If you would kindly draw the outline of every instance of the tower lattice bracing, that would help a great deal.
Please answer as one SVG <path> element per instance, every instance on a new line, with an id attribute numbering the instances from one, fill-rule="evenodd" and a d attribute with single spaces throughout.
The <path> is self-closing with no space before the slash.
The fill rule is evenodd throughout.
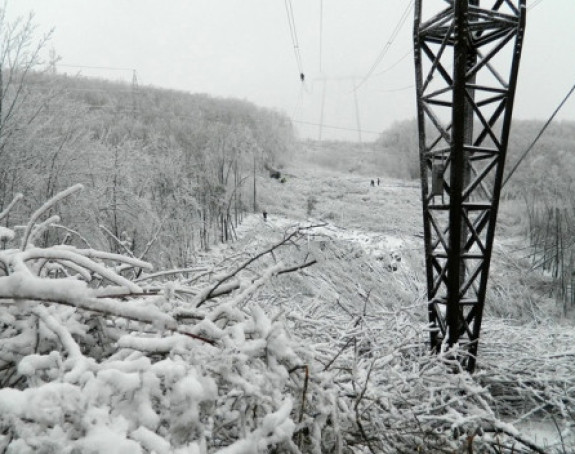
<path id="1" fill-rule="evenodd" d="M 475 367 L 501 188 L 525 23 L 525 0 L 416 0 L 414 37 L 422 195 L 429 317 L 432 349 L 438 350 L 444 342 L 448 348 L 458 343 L 463 353 L 460 360 L 470 373 Z"/>

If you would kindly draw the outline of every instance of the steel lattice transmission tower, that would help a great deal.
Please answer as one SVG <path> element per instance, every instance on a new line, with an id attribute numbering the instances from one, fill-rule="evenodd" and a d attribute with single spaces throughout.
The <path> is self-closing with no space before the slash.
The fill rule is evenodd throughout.
<path id="1" fill-rule="evenodd" d="M 414 40 L 425 250 L 427 274 L 428 306 L 432 348 L 437 351 L 444 342 L 449 348 L 457 343 L 467 353 L 460 358 L 465 368 L 472 373 L 475 367 L 501 188 L 525 23 L 525 0 L 488 0 L 469 0 L 415 0 Z"/>

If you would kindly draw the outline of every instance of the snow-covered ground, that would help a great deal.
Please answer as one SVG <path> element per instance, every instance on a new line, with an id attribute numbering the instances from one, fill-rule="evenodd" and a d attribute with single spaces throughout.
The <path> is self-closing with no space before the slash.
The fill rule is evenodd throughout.
<path id="1" fill-rule="evenodd" d="M 173 275 L 117 274 L 119 261 L 140 269 L 145 264 L 88 250 L 17 248 L 0 252 L 8 276 L 0 276 L 0 296 L 5 301 L 0 342 L 0 453 L 50 452 L 239 454 L 271 451 L 295 453 L 440 452 L 497 452 L 498 445 L 515 446 L 516 452 L 536 452 L 533 442 L 552 454 L 573 447 L 572 428 L 575 411 L 575 333 L 570 323 L 557 323 L 539 278 L 515 255 L 516 240 L 503 237 L 495 251 L 490 295 L 476 375 L 453 374 L 455 364 L 449 355 L 428 355 L 419 190 L 414 183 L 380 178 L 380 186 L 370 186 L 371 178 L 298 168 L 287 169 L 287 183 L 262 177 L 258 181 L 259 207 L 268 213 L 267 220 L 259 213 L 247 216 L 237 230 L 237 240 L 198 254 L 191 270 L 174 271 Z M 108 284 L 84 284 L 95 273 Z M 68 276 L 51 280 L 50 269 Z M 45 267 L 48 257 L 58 263 Z"/>
<path id="2" fill-rule="evenodd" d="M 283 230 L 298 222 L 327 223 L 324 227 L 317 228 L 318 235 L 324 235 L 332 241 L 347 242 L 374 259 L 383 261 L 387 271 L 394 271 L 393 278 L 380 282 L 381 286 L 401 286 L 404 291 L 411 291 L 411 304 L 420 302 L 424 291 L 422 222 L 419 187 L 417 183 L 380 178 L 380 184 L 372 187 L 370 177 L 307 170 L 302 167 L 286 171 L 293 176 L 285 184 L 263 180 L 262 202 L 269 214 L 267 225 L 259 215 L 248 220 L 245 227 L 252 232 L 261 228 Z M 545 286 L 546 278 L 527 271 L 529 266 L 521 259 L 525 254 L 525 239 L 518 234 L 517 220 L 506 213 L 503 203 L 493 260 L 490 292 L 488 298 L 487 317 L 484 323 L 486 355 L 491 352 L 491 341 L 497 345 L 496 333 L 501 331 L 501 319 L 513 325 L 523 323 L 522 331 L 524 336 L 536 343 L 537 337 L 560 338 L 572 330 L 569 323 L 559 322 L 559 310 L 541 289 Z M 514 419 L 527 438 L 549 449 L 562 449 L 562 444 L 574 446 L 573 432 L 570 427 L 574 421 L 564 420 L 556 425 L 552 418 L 561 416 L 552 412 L 548 415 Z M 361 268 L 352 269 L 353 265 L 342 263 L 343 272 L 354 275 L 358 283 L 365 279 L 365 273 L 361 273 Z M 533 357 L 545 353 L 545 347 L 532 349 Z M 575 399 L 567 405 L 568 412 L 575 412 Z M 311 211 L 307 200 L 312 196 L 316 200 Z M 552 329 L 538 328 L 541 321 Z M 488 357 L 485 362 L 491 362 L 496 358 Z M 481 356 L 478 367 L 481 372 Z M 421 305 L 422 317 L 425 308 Z"/>

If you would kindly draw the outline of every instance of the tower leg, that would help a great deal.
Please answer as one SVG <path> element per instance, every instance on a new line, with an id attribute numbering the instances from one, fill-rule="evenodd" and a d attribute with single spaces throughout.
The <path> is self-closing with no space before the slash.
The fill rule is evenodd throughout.
<path id="1" fill-rule="evenodd" d="M 480 0 L 462 0 L 447 2 L 438 0 L 416 0 L 414 36 L 422 197 L 430 337 L 432 349 L 438 350 L 444 342 L 449 349 L 459 344 L 462 364 L 472 373 L 475 366 L 502 180 L 525 23 L 525 0 L 494 0 L 491 8 L 480 7 Z M 511 55 L 503 74 L 495 69 L 495 56 L 510 48 Z M 428 18 L 422 17 L 424 1 L 438 6 L 436 14 Z M 428 190 L 433 178 L 439 177 L 432 169 L 439 164 L 443 166 L 442 182 L 433 181 L 433 191 Z"/>

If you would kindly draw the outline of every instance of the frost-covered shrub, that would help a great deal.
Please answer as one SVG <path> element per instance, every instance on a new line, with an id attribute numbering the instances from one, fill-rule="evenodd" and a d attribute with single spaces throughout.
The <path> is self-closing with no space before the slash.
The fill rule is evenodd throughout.
<path id="1" fill-rule="evenodd" d="M 407 285 L 400 270 L 391 274 L 377 259 L 342 241 L 334 241 L 335 230 L 319 229 L 309 236 L 309 227 L 292 226 L 279 234 L 267 234 L 275 243 L 250 237 L 250 248 L 237 246 L 221 261 L 217 249 L 203 267 L 153 272 L 148 264 L 136 258 L 61 245 L 36 249 L 33 239 L 55 219 L 40 220 L 50 206 L 81 188 L 75 187 L 55 197 L 35 213 L 27 226 L 15 231 L 0 228 L 0 233 L 13 248 L 0 250 L 0 453 L 191 453 L 196 454 L 293 453 L 499 452 L 544 452 L 499 418 L 501 414 L 518 417 L 548 408 L 563 416 L 571 414 L 574 369 L 563 358 L 572 358 L 572 349 L 529 359 L 530 369 L 521 370 L 526 352 L 513 350 L 511 363 L 487 351 L 477 379 L 460 370 L 455 351 L 429 355 L 425 322 L 421 320 L 424 303 L 401 301 L 396 290 L 372 291 L 343 275 L 337 260 L 366 268 L 382 288 Z M 558 331 L 547 347 L 574 334 Z M 495 327 L 508 336 L 509 326 Z M 541 343 L 533 341 L 528 356 Z M 513 377 L 524 377 L 514 388 Z M 521 407 L 516 404 L 521 396 L 527 397 Z"/>
<path id="2" fill-rule="evenodd" d="M 280 244 L 223 274 L 187 283 L 157 285 L 148 264 L 135 258 L 66 246 L 35 248 L 32 240 L 55 219 L 38 222 L 50 206 L 81 188 L 76 186 L 55 197 L 35 213 L 21 233 L 3 229 L 1 235 L 19 246 L 1 251 L 0 301 L 2 305 L 0 341 L 0 450 L 12 453 L 39 452 L 84 453 L 259 452 L 274 448 L 297 453 L 293 435 L 306 425 L 311 412 L 315 419 L 330 411 L 331 395 L 320 381 L 308 379 L 314 351 L 289 335 L 281 321 L 271 319 L 258 305 L 248 302 L 253 294 L 270 279 L 293 268 L 290 264 L 276 263 L 255 274 L 246 267 L 277 248 Z M 297 242 L 300 232 L 294 231 L 281 244 Z M 314 444 L 320 447 L 322 434 L 317 430 L 304 438 L 318 437 Z M 310 443 L 299 438 L 300 447 Z"/>

